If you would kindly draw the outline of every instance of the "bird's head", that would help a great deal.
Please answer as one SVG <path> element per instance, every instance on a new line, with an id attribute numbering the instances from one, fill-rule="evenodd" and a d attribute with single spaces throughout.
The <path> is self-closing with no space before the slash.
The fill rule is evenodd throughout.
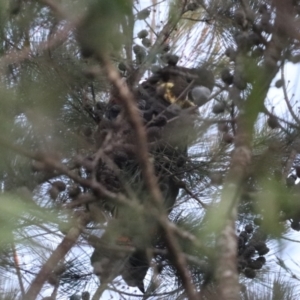
<path id="1" fill-rule="evenodd" d="M 157 94 L 160 96 L 171 105 L 172 104 L 176 104 L 180 106 L 183 109 L 191 107 L 196 105 L 194 103 L 187 99 L 182 96 L 176 96 L 175 91 L 176 87 L 176 83 L 170 81 L 168 82 L 159 82 L 157 88 Z M 180 92 L 184 92 L 184 88 L 183 90 Z"/>

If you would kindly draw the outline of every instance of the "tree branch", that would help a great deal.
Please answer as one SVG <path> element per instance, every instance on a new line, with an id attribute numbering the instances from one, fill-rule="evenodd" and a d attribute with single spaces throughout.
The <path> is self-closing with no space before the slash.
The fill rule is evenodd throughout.
<path id="1" fill-rule="evenodd" d="M 100 54 L 99 57 L 102 62 L 111 83 L 117 88 L 130 122 L 136 134 L 136 140 L 137 154 L 141 167 L 144 180 L 149 191 L 152 197 L 151 197 L 160 216 L 159 218 L 160 224 L 165 234 L 166 242 L 174 263 L 178 271 L 189 299 L 197 299 L 195 288 L 192 283 L 191 275 L 187 268 L 186 260 L 174 235 L 169 225 L 167 214 L 164 212 L 162 195 L 158 186 L 153 166 L 150 161 L 148 151 L 146 132 L 144 127 L 135 102 L 134 97 L 126 85 L 124 85 L 117 71 L 106 56 Z"/>
<path id="2" fill-rule="evenodd" d="M 61 242 L 42 267 L 33 281 L 30 286 L 23 300 L 29 300 L 36 299 L 42 288 L 45 283 L 49 277 L 53 269 L 54 269 L 61 259 L 63 259 L 65 256 L 75 244 L 81 233 L 81 228 L 87 224 L 89 220 L 86 214 L 79 218 L 77 226 L 70 229 L 68 233 Z"/>

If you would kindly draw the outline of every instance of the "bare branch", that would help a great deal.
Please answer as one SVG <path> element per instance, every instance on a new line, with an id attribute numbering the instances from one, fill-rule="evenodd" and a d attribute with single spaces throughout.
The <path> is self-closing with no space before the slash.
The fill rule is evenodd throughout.
<path id="1" fill-rule="evenodd" d="M 58 245 L 56 249 L 51 255 L 46 262 L 42 267 L 38 273 L 36 277 L 31 284 L 23 300 L 29 300 L 36 299 L 42 288 L 44 284 L 49 277 L 52 271 L 55 267 L 65 256 L 75 244 L 81 233 L 81 228 L 85 226 L 89 221 L 87 215 L 83 215 L 78 219 L 78 223 L 76 227 L 71 228 L 60 244 Z"/>
<path id="2" fill-rule="evenodd" d="M 109 79 L 118 90 L 121 99 L 122 99 L 125 110 L 128 115 L 131 124 L 136 134 L 136 138 L 137 154 L 141 167 L 144 179 L 156 207 L 161 211 L 159 220 L 164 232 L 168 248 L 173 258 L 174 263 L 177 268 L 189 299 L 197 299 L 196 292 L 192 282 L 191 275 L 187 269 L 187 265 L 185 257 L 182 254 L 178 243 L 175 236 L 170 228 L 167 216 L 163 209 L 163 201 L 161 193 L 158 187 L 154 169 L 149 159 L 146 134 L 144 127 L 133 97 L 127 86 L 124 85 L 118 73 L 107 57 L 103 57 L 100 55 L 101 60 L 107 73 Z"/>

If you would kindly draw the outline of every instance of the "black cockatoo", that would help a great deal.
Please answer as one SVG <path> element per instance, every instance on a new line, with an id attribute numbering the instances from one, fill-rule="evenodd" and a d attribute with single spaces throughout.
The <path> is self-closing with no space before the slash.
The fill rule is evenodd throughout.
<path id="1" fill-rule="evenodd" d="M 178 60 L 171 56 L 166 67 L 160 69 L 138 86 L 134 93 L 139 111 L 144 121 L 144 125 L 147 132 L 150 152 L 158 179 L 159 186 L 164 197 L 164 206 L 167 213 L 171 212 L 179 192 L 178 179 L 173 173 L 177 173 L 185 165 L 187 154 L 187 148 L 194 139 L 190 135 L 194 127 L 194 118 L 197 114 L 197 108 L 207 102 L 214 85 L 214 75 L 204 67 L 196 68 L 188 68 L 176 66 Z M 130 286 L 136 286 L 144 293 L 144 279 L 149 268 L 151 259 L 147 253 L 147 248 L 153 247 L 161 240 L 162 236 L 158 224 L 152 216 L 141 216 L 128 207 L 118 206 L 112 210 L 113 217 L 101 239 L 102 246 L 96 246 L 91 261 L 96 274 L 100 275 L 100 280 L 106 282 L 122 275 L 123 280 Z M 127 123 L 124 135 L 120 137 L 120 132 L 115 138 L 124 143 L 123 152 L 123 164 L 120 163 L 120 152 L 112 151 L 111 158 L 125 175 L 136 194 L 136 198 L 144 204 L 146 209 L 151 205 L 141 176 L 139 167 L 132 154 L 128 152 L 135 137 Z M 115 130 L 113 124 L 122 110 L 121 106 L 115 102 L 108 105 L 106 116 L 106 121 L 99 125 L 99 131 Z M 99 181 L 106 182 L 103 170 L 101 170 L 101 174 L 97 177 Z M 128 252 L 122 252 L 113 249 L 120 246 L 128 248 Z M 132 253 L 130 249 L 134 249 Z"/>
<path id="2" fill-rule="evenodd" d="M 203 67 L 197 68 L 188 68 L 169 65 L 168 66 L 158 70 L 157 72 L 141 85 L 141 89 L 144 93 L 144 97 L 151 96 L 156 97 L 156 100 L 163 99 L 169 103 L 165 105 L 176 104 L 184 109 L 193 106 L 203 106 L 209 99 L 209 97 L 214 85 L 214 77 L 212 72 Z"/>

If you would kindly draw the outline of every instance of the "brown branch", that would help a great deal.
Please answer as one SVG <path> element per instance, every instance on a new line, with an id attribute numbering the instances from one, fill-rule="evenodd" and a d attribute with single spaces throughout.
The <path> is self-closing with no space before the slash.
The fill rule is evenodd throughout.
<path id="1" fill-rule="evenodd" d="M 117 71 L 106 56 L 100 54 L 99 57 L 102 62 L 111 83 L 116 87 L 123 102 L 124 107 L 134 131 L 135 131 L 136 137 L 137 156 L 140 164 L 144 180 L 149 191 L 152 197 L 151 197 L 156 209 L 158 209 L 160 225 L 163 229 L 165 235 L 167 246 L 173 259 L 174 264 L 178 271 L 189 299 L 197 299 L 195 288 L 193 285 L 191 275 L 187 268 L 187 263 L 185 257 L 182 253 L 179 245 L 170 227 L 167 215 L 163 208 L 163 199 L 158 185 L 153 166 L 150 161 L 148 151 L 146 132 L 135 102 L 134 97 L 126 85 L 124 85 Z"/>
<path id="2" fill-rule="evenodd" d="M 130 91 L 127 86 L 125 86 L 119 75 L 117 71 L 107 58 L 103 59 L 104 68 L 105 68 L 109 79 L 112 83 L 118 90 L 121 98 L 123 102 L 124 107 L 129 117 L 130 122 L 136 134 L 136 147 L 137 151 L 136 153 L 138 157 L 146 184 L 153 197 L 153 202 L 154 200 L 157 205 L 161 206 L 163 202 L 162 198 L 161 193 L 158 187 L 153 166 L 150 162 L 149 159 L 146 132 L 144 128 L 143 123 L 139 114 L 133 95 Z"/>
<path id="3" fill-rule="evenodd" d="M 25 293 L 24 285 L 22 279 L 21 271 L 19 265 L 19 260 L 17 252 L 15 246 L 14 241 L 12 244 L 13 255 L 14 263 L 15 270 L 16 269 L 18 280 L 20 287 L 22 297 L 24 297 Z"/>
<path id="4" fill-rule="evenodd" d="M 243 181 L 247 176 L 247 171 L 251 161 L 252 152 L 251 149 L 251 142 L 253 134 L 253 129 L 259 112 L 263 106 L 268 91 L 272 80 L 278 71 L 277 61 L 280 60 L 280 55 L 282 48 L 286 45 L 288 36 L 286 30 L 284 19 L 290 18 L 291 0 L 283 2 L 280 0 L 273 0 L 276 10 L 276 16 L 272 38 L 266 47 L 265 56 L 265 63 L 258 71 L 258 77 L 254 83 L 253 88 L 245 103 L 243 111 L 237 120 L 237 130 L 235 140 L 235 148 L 232 157 L 231 164 L 223 190 L 220 206 L 220 213 L 222 216 L 222 211 L 227 211 L 228 216 L 224 215 L 224 223 L 220 224 L 220 229 L 222 228 L 218 243 L 219 251 L 219 258 L 217 264 L 216 275 L 218 283 L 220 299 L 229 300 L 240 299 L 239 290 L 240 292 L 236 262 L 237 258 L 237 241 L 235 233 L 235 222 L 237 214 L 237 204 L 241 194 Z M 278 60 L 271 64 L 270 61 L 273 62 L 274 50 L 278 55 Z"/>
<path id="5" fill-rule="evenodd" d="M 36 51 L 45 51 L 54 48 L 67 39 L 71 30 L 75 29 L 75 23 L 68 23 L 67 25 L 48 41 L 42 42 L 36 47 Z M 0 60 L 0 69 L 2 69 L 11 64 L 17 64 L 25 60 L 30 58 L 32 51 L 30 47 L 26 47 L 19 51 L 13 51 L 3 56 Z"/>
<path id="6" fill-rule="evenodd" d="M 5 137 L 0 136 L 0 146 L 2 146 L 11 150 L 15 152 L 31 159 L 37 159 L 37 154 L 35 154 L 26 150 L 21 147 L 20 146 L 11 144 L 9 141 L 4 138 Z"/>
<path id="7" fill-rule="evenodd" d="M 184 184 L 183 189 L 185 190 L 188 195 L 189 195 L 195 200 L 203 207 L 201 208 L 207 209 L 208 207 L 208 205 L 206 204 L 201 200 L 189 189 L 188 188 L 184 182 Z"/>
<path id="8" fill-rule="evenodd" d="M 92 298 L 92 300 L 99 300 L 102 294 L 106 288 L 107 286 L 102 284 L 100 285 L 99 285 Z"/>
<path id="9" fill-rule="evenodd" d="M 48 259 L 42 267 L 33 281 L 30 286 L 23 300 L 29 300 L 36 299 L 42 288 L 45 283 L 49 277 L 52 271 L 59 262 L 59 261 L 65 257 L 65 256 L 75 244 L 81 233 L 81 227 L 86 225 L 88 223 L 88 219 L 86 215 L 85 215 L 80 218 L 76 227 L 71 228 L 67 235 L 64 238 L 61 243 L 57 246 L 56 250 L 52 253 Z"/>
<path id="10" fill-rule="evenodd" d="M 130 207 L 136 211 L 137 213 L 150 214 L 157 219 L 160 219 L 161 212 L 149 210 L 145 210 L 143 206 L 138 204 L 134 201 L 128 199 L 123 195 L 114 193 L 108 190 L 100 183 L 96 181 L 92 180 L 88 180 L 80 177 L 54 158 L 45 154 L 32 154 L 32 152 L 26 151 L 21 146 L 11 144 L 0 136 L 0 145 L 4 146 L 12 150 L 17 153 L 21 154 L 29 158 L 41 161 L 45 164 L 47 168 L 59 171 L 60 174 L 68 177 L 77 183 L 94 191 L 98 195 L 102 195 L 110 199 L 116 203 Z M 167 226 L 182 238 L 187 239 L 194 243 L 195 247 L 201 247 L 201 243 L 198 241 L 197 237 L 186 231 L 177 227 L 177 226 L 166 219 L 164 220 L 165 226 Z M 66 205 L 67 210 L 71 206 L 73 202 Z M 45 230 L 48 230 L 40 224 L 34 224 L 41 227 Z M 85 201 L 93 200 L 91 195 L 91 198 L 87 197 Z M 82 204 L 87 202 L 83 201 L 78 203 Z"/>
<path id="11" fill-rule="evenodd" d="M 188 195 L 189 195 L 195 200 L 205 209 L 209 208 L 208 207 L 208 205 L 206 204 L 201 200 L 192 192 L 188 188 L 185 183 L 185 182 L 179 180 L 173 173 L 163 166 L 161 166 L 164 170 L 172 176 L 180 188 L 184 189 Z"/>
<path id="12" fill-rule="evenodd" d="M 132 201 L 129 201 L 125 196 L 108 191 L 107 189 L 98 182 L 92 180 L 88 180 L 80 177 L 58 161 L 56 158 L 45 154 L 33 154 L 30 152 L 17 145 L 13 145 L 0 137 L 0 145 L 4 146 L 29 158 L 38 160 L 44 163 L 47 168 L 59 171 L 60 173 L 65 175 L 76 182 L 95 191 L 99 195 L 103 195 L 118 203 L 126 205 L 133 208 L 138 212 L 145 213 L 143 207 Z M 198 246 L 199 244 L 196 237 L 178 228 L 168 220 L 167 215 L 165 214 L 163 209 L 159 210 L 149 211 L 148 212 L 158 219 L 165 233 L 168 248 L 173 258 L 174 264 L 178 270 L 184 286 L 187 292 L 189 299 L 196 299 L 195 292 L 190 274 L 187 269 L 186 258 L 184 254 L 181 251 L 175 236 L 174 233 L 178 234 L 182 237 L 190 240 Z M 36 292 L 39 286 L 43 284 L 49 275 L 49 266 L 48 264 L 43 267 L 39 273 L 43 277 L 41 277 L 33 282 L 33 287 L 31 287 L 27 294 L 31 295 Z M 67 248 L 65 238 L 59 247 L 49 259 L 50 261 L 57 260 L 57 255 L 63 251 L 69 251 Z M 160 198 L 154 203 L 160 207 L 162 199 Z M 153 181 L 156 185 L 154 173 L 153 173 L 149 175 L 154 177 Z M 75 241 L 69 246 L 69 250 L 73 245 Z M 148 152 L 146 152 L 146 156 L 148 156 Z M 146 163 L 150 163 L 148 159 Z M 143 126 L 141 130 L 144 130 Z"/>
<path id="13" fill-rule="evenodd" d="M 68 38 L 71 31 L 75 29 L 81 21 L 84 15 L 81 15 L 72 20 L 69 20 L 65 26 L 59 31 L 55 34 L 53 34 L 51 38 L 46 41 L 42 42 L 35 47 L 35 51 L 47 51 L 52 49 L 58 46 Z M 32 49 L 30 47 L 25 47 L 21 50 L 13 51 L 3 56 L 0 60 L 0 69 L 5 69 L 5 67 L 11 64 L 17 64 L 27 59 L 29 59 L 32 53 Z M 57 3 L 51 0 L 39 0 L 47 6 L 60 18 L 68 20 L 69 16 L 67 12 Z"/>
<path id="14" fill-rule="evenodd" d="M 196 19 L 188 17 L 182 17 L 183 20 L 187 20 L 197 22 L 204 22 L 208 24 L 210 24 L 211 21 L 213 21 L 213 19 L 204 18 L 202 19 Z"/>

